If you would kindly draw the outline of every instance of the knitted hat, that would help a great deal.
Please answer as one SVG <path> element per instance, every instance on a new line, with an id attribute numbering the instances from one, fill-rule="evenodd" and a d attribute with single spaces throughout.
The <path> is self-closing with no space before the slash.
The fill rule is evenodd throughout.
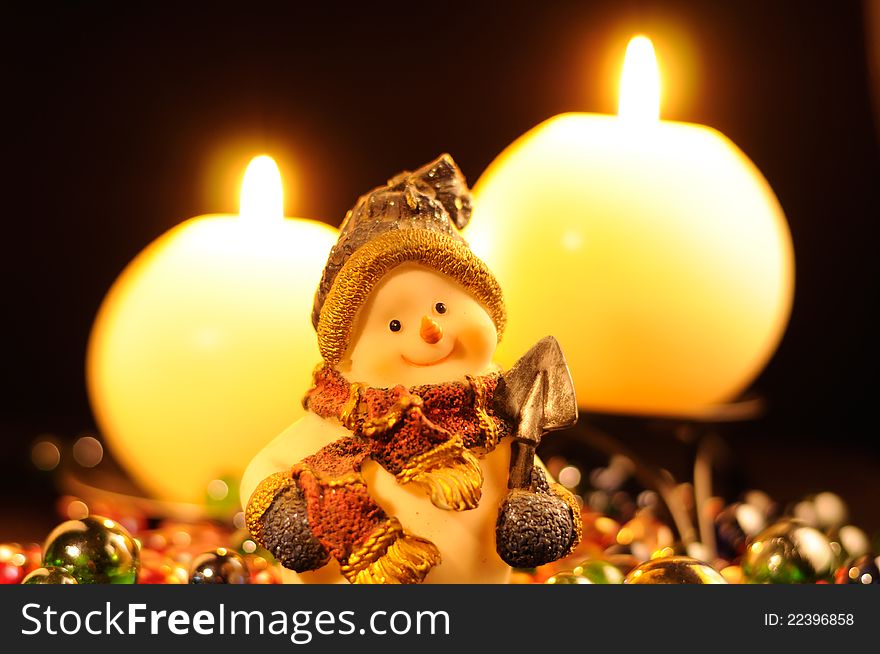
<path id="1" fill-rule="evenodd" d="M 338 241 L 331 251 L 315 297 L 312 317 L 322 357 L 330 364 L 339 363 L 349 344 L 352 329 L 359 310 L 382 277 L 395 267 L 408 262 L 417 263 L 452 277 L 468 290 L 486 309 L 493 321 L 500 338 L 504 328 L 506 317 L 500 286 L 488 267 L 474 255 L 459 233 L 467 224 L 471 215 L 471 197 L 462 173 L 447 153 L 414 172 L 405 171 L 361 197 L 342 223 Z"/>

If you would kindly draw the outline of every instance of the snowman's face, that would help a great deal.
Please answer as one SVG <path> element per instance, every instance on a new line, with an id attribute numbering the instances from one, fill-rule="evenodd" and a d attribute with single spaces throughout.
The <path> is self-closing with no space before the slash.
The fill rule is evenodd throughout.
<path id="1" fill-rule="evenodd" d="M 492 359 L 497 343 L 497 332 L 492 320 L 484 308 L 456 281 L 442 274 L 416 264 L 403 264 L 384 276 L 360 311 L 354 327 L 350 346 L 339 368 L 351 381 L 364 383 L 376 387 L 409 386 L 438 383 L 463 379 L 465 375 L 481 375 L 493 369 Z"/>

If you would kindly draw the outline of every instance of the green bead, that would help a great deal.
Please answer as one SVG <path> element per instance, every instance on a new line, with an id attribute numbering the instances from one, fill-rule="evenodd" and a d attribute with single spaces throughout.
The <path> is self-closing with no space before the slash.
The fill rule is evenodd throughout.
<path id="1" fill-rule="evenodd" d="M 569 585 L 591 584 L 594 583 L 585 577 L 572 572 L 561 572 L 547 579 L 546 584 Z"/>
<path id="2" fill-rule="evenodd" d="M 624 583 L 629 584 L 724 584 L 728 583 L 721 574 L 708 564 L 686 556 L 669 556 L 645 561 L 639 565 L 627 575 Z"/>
<path id="3" fill-rule="evenodd" d="M 34 570 L 25 577 L 21 583 L 25 585 L 36 585 L 49 584 L 54 585 L 77 584 L 77 580 L 64 568 L 48 567 L 42 567 Z"/>
<path id="4" fill-rule="evenodd" d="M 584 577 L 594 584 L 623 584 L 624 576 L 620 569 L 609 562 L 599 559 L 589 559 L 576 566 L 573 570 L 574 573 Z"/>
<path id="5" fill-rule="evenodd" d="M 782 520 L 772 525 L 755 536 L 748 544 L 742 560 L 742 567 L 745 580 L 749 583 L 797 584 L 827 581 L 832 578 L 837 557 L 827 537 L 816 529 L 806 526 L 801 520 Z"/>
<path id="6" fill-rule="evenodd" d="M 58 526 L 49 536 L 44 547 L 43 562 L 45 566 L 65 568 L 80 584 L 132 584 L 136 582 L 139 565 L 139 547 L 126 529 L 113 520 L 97 516 L 91 516 L 83 519 L 67 521 Z"/>

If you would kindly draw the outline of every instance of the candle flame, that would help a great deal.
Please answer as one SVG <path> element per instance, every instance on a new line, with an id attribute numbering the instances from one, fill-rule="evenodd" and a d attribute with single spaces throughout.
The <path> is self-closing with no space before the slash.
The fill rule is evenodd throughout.
<path id="1" fill-rule="evenodd" d="M 240 214 L 243 218 L 265 220 L 282 220 L 284 215 L 283 206 L 283 191 L 280 171 L 274 159 L 266 155 L 260 155 L 251 160 L 246 170 L 243 181 L 240 202 Z"/>
<path id="2" fill-rule="evenodd" d="M 650 39 L 640 35 L 632 38 L 627 47 L 621 80 L 618 116 L 644 123 L 659 120 L 660 96 L 660 79 L 654 47 Z"/>

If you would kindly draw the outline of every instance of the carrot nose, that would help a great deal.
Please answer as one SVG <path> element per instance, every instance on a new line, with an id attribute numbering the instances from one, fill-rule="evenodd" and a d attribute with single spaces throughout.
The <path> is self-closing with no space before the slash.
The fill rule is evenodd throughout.
<path id="1" fill-rule="evenodd" d="M 420 337 L 426 342 L 430 344 L 435 344 L 440 341 L 443 335 L 442 327 L 438 323 L 428 316 L 423 316 L 420 329 Z"/>

